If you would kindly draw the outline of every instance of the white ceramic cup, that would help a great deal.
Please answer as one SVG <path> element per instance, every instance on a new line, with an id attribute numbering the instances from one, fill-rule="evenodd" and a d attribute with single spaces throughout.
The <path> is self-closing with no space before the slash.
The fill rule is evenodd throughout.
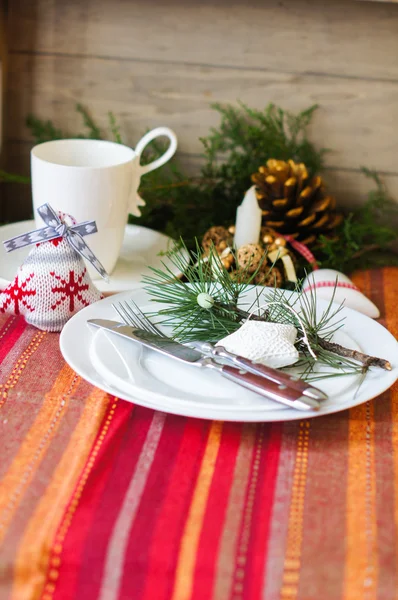
<path id="1" fill-rule="evenodd" d="M 177 138 L 173 131 L 165 127 L 159 127 L 144 135 L 134 150 L 124 145 L 107 141 L 80 139 L 68 139 L 45 142 L 35 146 L 31 152 L 31 167 L 33 204 L 36 227 L 43 227 L 43 222 L 35 209 L 45 203 L 49 203 L 54 209 L 70 214 L 79 222 L 87 220 L 95 220 L 98 232 L 85 238 L 87 243 L 110 275 L 115 266 L 121 249 L 128 213 L 140 215 L 139 206 L 146 203 L 137 194 L 141 176 L 163 165 L 174 155 L 177 147 Z M 145 166 L 140 165 L 140 157 L 146 145 L 158 136 L 167 136 L 171 144 L 162 156 Z M 98 273 L 90 266 L 89 271 L 92 278 L 99 278 Z"/>

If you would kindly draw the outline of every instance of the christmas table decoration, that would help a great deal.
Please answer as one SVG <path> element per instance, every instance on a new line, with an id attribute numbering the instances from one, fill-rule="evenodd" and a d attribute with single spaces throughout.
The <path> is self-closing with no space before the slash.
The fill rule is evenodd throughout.
<path id="1" fill-rule="evenodd" d="M 4 244 L 6 251 L 10 252 L 28 245 L 36 244 L 19 269 L 13 282 L 0 293 L 0 313 L 22 314 L 29 324 L 46 331 L 60 331 L 69 318 L 79 310 L 103 297 L 92 282 L 84 262 L 83 257 L 96 269 L 103 278 L 107 277 L 106 272 L 84 241 L 83 236 L 95 233 L 97 229 L 94 221 L 88 221 L 78 224 L 71 216 L 61 213 L 57 214 L 49 204 L 45 204 L 37 209 L 46 226 L 8 240 Z"/>
<path id="2" fill-rule="evenodd" d="M 246 193 L 241 205 L 237 209 L 235 228 L 234 243 L 237 248 L 249 244 L 253 244 L 258 241 L 261 227 L 262 216 L 262 212 L 259 206 L 254 186 L 252 186 Z"/>
<path id="3" fill-rule="evenodd" d="M 289 244 L 286 239 L 273 230 L 267 227 L 262 227 L 258 234 L 257 243 L 249 243 L 239 247 L 235 247 L 235 253 L 232 248 L 233 244 L 232 236 L 235 232 L 235 226 L 231 226 L 227 229 L 220 226 L 214 226 L 207 231 L 202 240 L 202 245 L 204 257 L 208 256 L 212 247 L 219 254 L 222 264 L 231 274 L 231 278 L 245 282 L 250 275 L 256 271 L 253 283 L 259 285 L 274 287 L 282 287 L 289 283 L 297 282 L 296 268 L 297 262 L 292 246 L 305 247 L 297 241 L 291 239 Z M 310 252 L 306 259 L 310 261 L 316 261 Z"/>
<path id="4" fill-rule="evenodd" d="M 259 110 L 238 102 L 238 106 L 212 104 L 220 117 L 220 124 L 199 139 L 203 149 L 203 164 L 196 176 L 184 171 L 175 156 L 164 168 L 148 174 L 140 187 L 140 193 L 146 200 L 139 222 L 131 215 L 130 221 L 165 233 L 175 239 L 183 236 L 189 249 L 195 250 L 195 239 L 212 226 L 227 226 L 235 220 L 237 210 L 254 179 L 264 212 L 263 221 L 282 225 L 272 227 L 287 240 L 289 252 L 300 240 L 307 241 L 318 263 L 324 268 L 331 268 L 348 273 L 358 269 L 398 264 L 398 256 L 394 244 L 398 238 L 398 228 L 394 226 L 398 216 L 398 207 L 375 172 L 362 167 L 361 172 L 377 184 L 357 209 L 346 210 L 346 198 L 337 198 L 336 208 L 332 196 L 326 193 L 322 178 L 326 150 L 315 146 L 308 137 L 308 128 L 318 106 L 312 106 L 296 114 L 271 104 Z M 30 115 L 26 121 L 35 143 L 71 137 L 112 140 L 123 144 L 122 136 L 113 113 L 109 111 L 109 133 L 103 132 L 84 106 L 77 105 L 76 109 L 83 118 L 85 130 L 74 133 L 63 131 L 49 120 Z M 146 164 L 160 157 L 165 152 L 165 145 L 156 140 L 143 152 L 142 163 Z M 0 171 L 0 181 L 30 184 L 30 178 Z M 289 231 L 298 239 L 287 238 Z"/>
<path id="5" fill-rule="evenodd" d="M 343 218 L 342 214 L 336 212 L 336 202 L 334 198 L 326 193 L 321 176 L 311 177 L 305 163 L 296 164 L 292 159 L 285 161 L 273 159 L 268 160 L 265 166 L 260 166 L 257 172 L 250 177 L 255 185 L 255 193 L 262 212 L 262 219 L 263 225 L 274 229 L 280 233 L 288 235 L 308 246 L 314 244 L 322 233 L 330 233 L 340 224 Z"/>
<path id="6" fill-rule="evenodd" d="M 305 278 L 302 287 L 303 293 L 311 293 L 312 290 L 316 290 L 317 297 L 332 301 L 339 304 L 343 303 L 348 307 L 363 313 L 371 318 L 379 318 L 380 314 L 379 310 L 352 282 L 347 276 L 342 273 L 332 269 L 318 269 Z"/>
<path id="7" fill-rule="evenodd" d="M 224 347 L 229 352 L 256 362 L 275 368 L 280 368 L 293 364 L 299 360 L 299 353 L 295 346 L 297 335 L 297 331 L 295 327 L 289 324 L 272 323 L 247 320 L 238 330 L 221 339 L 216 345 Z"/>
<path id="8" fill-rule="evenodd" d="M 204 235 L 202 241 L 202 247 L 204 251 L 204 254 L 208 254 L 210 252 L 210 248 L 214 246 L 217 252 L 221 255 L 227 248 L 232 246 L 233 242 L 233 237 L 230 231 L 224 227 L 220 226 L 212 226 Z"/>
<path id="9" fill-rule="evenodd" d="M 237 264 L 240 269 L 247 272 L 247 274 L 252 274 L 258 270 L 261 264 L 265 257 L 265 253 L 263 248 L 259 244 L 251 243 L 237 248 Z"/>
<path id="10" fill-rule="evenodd" d="M 182 241 L 177 247 L 166 254 L 168 258 L 180 271 L 185 273 L 186 283 L 171 275 L 169 268 L 152 269 L 153 275 L 143 277 L 145 288 L 151 299 L 166 306 L 155 312 L 146 314 L 149 318 L 172 328 L 174 340 L 182 342 L 198 341 L 232 343 L 236 337 L 230 337 L 245 326 L 251 334 L 255 331 L 255 325 L 245 325 L 248 319 L 255 324 L 262 323 L 292 326 L 298 333 L 294 345 L 299 354 L 299 360 L 296 364 L 301 376 L 307 378 L 328 377 L 349 374 L 366 374 L 369 368 L 376 367 L 391 370 L 391 364 L 385 359 L 367 355 L 332 341 L 333 334 L 342 327 L 341 317 L 337 318 L 342 308 L 331 301 L 320 315 L 316 308 L 316 288 L 309 293 L 303 293 L 297 284 L 295 292 L 276 288 L 259 292 L 255 304 L 243 309 L 241 302 L 258 273 L 261 265 L 252 272 L 250 260 L 242 270 L 242 277 L 237 277 L 222 264 L 222 259 L 213 245 L 206 255 L 198 244 L 192 265 L 181 251 L 181 246 L 187 249 Z M 325 374 L 313 373 L 316 362 L 323 364 L 329 371 Z M 209 267 L 213 278 L 208 277 Z"/>

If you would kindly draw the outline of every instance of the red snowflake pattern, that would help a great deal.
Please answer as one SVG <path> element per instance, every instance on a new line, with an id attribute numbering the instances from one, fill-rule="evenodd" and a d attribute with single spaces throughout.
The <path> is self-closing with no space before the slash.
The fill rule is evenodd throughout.
<path id="1" fill-rule="evenodd" d="M 56 248 L 63 239 L 62 237 L 58 237 L 51 240 L 43 242 L 36 243 L 36 247 L 38 247 L 40 246 L 44 243 L 52 243 Z"/>
<path id="2" fill-rule="evenodd" d="M 20 312 L 20 304 L 33 313 L 34 309 L 24 297 L 35 296 L 36 294 L 36 290 L 30 290 L 26 289 L 27 284 L 31 281 L 34 276 L 32 272 L 21 284 L 18 280 L 18 274 L 15 278 L 14 282 L 12 283 L 2 292 L 4 300 L 0 307 L 0 312 L 4 313 L 11 304 L 14 303 L 14 313 L 19 316 Z"/>
<path id="3" fill-rule="evenodd" d="M 64 279 L 60 276 L 55 274 L 55 272 L 50 272 L 50 275 L 58 281 L 59 285 L 50 290 L 54 293 L 60 293 L 61 297 L 50 308 L 54 310 L 63 303 L 69 299 L 69 311 L 72 312 L 75 310 L 75 298 L 84 306 L 88 306 L 89 302 L 82 297 L 82 292 L 88 290 L 89 286 L 88 284 L 81 284 L 86 273 L 86 267 L 83 271 L 76 279 L 74 270 L 69 271 L 69 275 L 68 279 Z"/>

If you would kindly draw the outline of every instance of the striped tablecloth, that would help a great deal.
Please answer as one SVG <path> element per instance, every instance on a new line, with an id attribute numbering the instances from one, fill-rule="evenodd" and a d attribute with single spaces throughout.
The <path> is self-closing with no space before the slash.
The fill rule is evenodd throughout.
<path id="1" fill-rule="evenodd" d="M 24 324 L 20 318 L 0 316 L 0 470 L 0 598 L 19 600 L 211 600 L 327 600 L 394 599 L 398 588 L 398 387 L 363 405 L 335 415 L 283 424 L 240 424 L 202 421 L 154 412 L 110 396 L 84 382 L 64 362 L 58 349 L 58 335 L 44 333 Z M 391 332 L 398 335 L 398 268 L 357 274 L 354 282 L 377 303 Z"/>

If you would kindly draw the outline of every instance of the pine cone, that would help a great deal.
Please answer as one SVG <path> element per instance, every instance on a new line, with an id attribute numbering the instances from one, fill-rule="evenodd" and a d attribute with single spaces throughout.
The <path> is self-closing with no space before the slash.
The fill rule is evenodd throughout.
<path id="1" fill-rule="evenodd" d="M 325 193 L 324 185 L 320 175 L 310 179 L 306 167 L 303 163 L 297 164 L 293 160 L 285 161 L 270 159 L 265 166 L 260 167 L 258 171 L 251 176 L 256 188 L 256 195 L 263 214 L 263 226 L 269 227 L 280 233 L 289 235 L 307 245 L 312 245 L 321 233 L 328 235 L 342 220 L 343 216 L 335 211 L 335 199 Z"/>

